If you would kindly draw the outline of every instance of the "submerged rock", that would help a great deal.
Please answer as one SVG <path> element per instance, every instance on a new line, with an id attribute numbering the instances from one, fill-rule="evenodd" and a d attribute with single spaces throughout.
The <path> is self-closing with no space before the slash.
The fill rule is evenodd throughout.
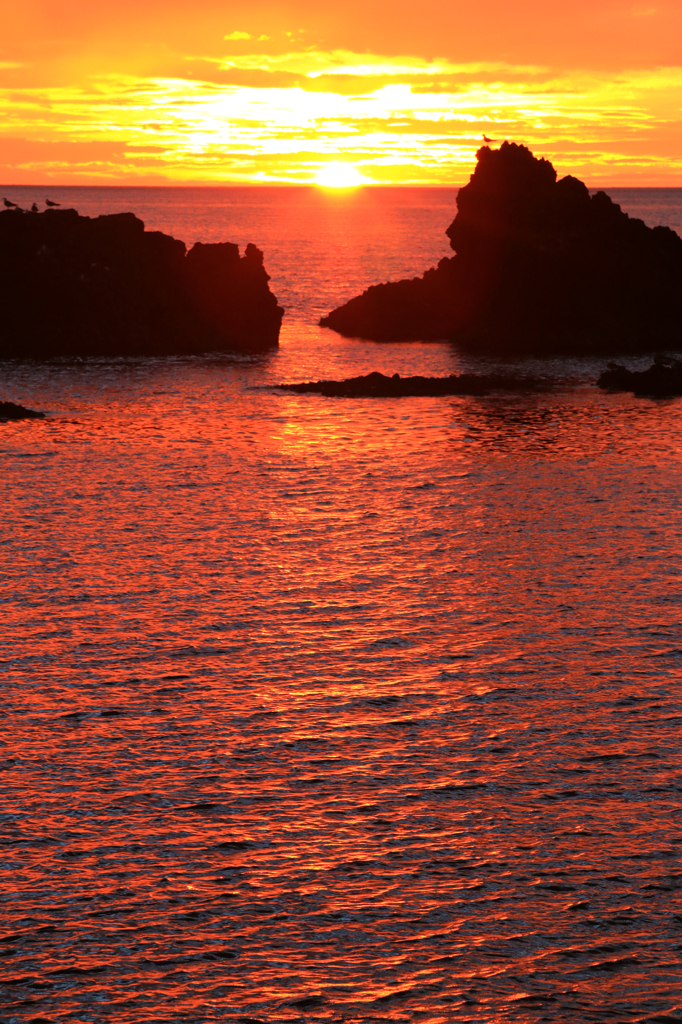
<path id="1" fill-rule="evenodd" d="M 0 422 L 9 421 L 14 421 L 26 419 L 41 419 L 45 418 L 45 414 L 41 412 L 29 409 L 20 405 L 10 402 L 0 401 Z"/>
<path id="2" fill-rule="evenodd" d="M 533 355 L 542 356 L 581 355 L 682 347 L 682 239 L 668 227 L 651 228 L 624 213 L 603 191 L 591 197 L 584 183 L 571 176 L 558 180 L 551 162 L 536 158 L 526 147 L 506 142 L 498 149 L 480 148 L 474 175 L 457 196 L 458 214 L 446 232 L 456 253 L 417 278 L 374 286 L 319 321 L 346 336 L 374 340 L 449 339 L 471 352 L 504 356 Z"/>
<path id="3" fill-rule="evenodd" d="M 0 358 L 72 356 L 112 356 L 190 354 L 225 350 L 257 351 L 277 345 L 283 311 L 270 290 L 261 252 L 250 243 L 241 258 L 237 244 L 195 244 L 188 253 L 184 243 L 160 232 L 146 231 L 143 222 L 131 213 L 88 218 L 72 210 L 49 209 L 41 214 L 11 210 L 0 212 Z"/>
<path id="4" fill-rule="evenodd" d="M 375 371 L 367 375 L 343 380 L 332 380 L 274 385 L 279 389 L 302 393 L 316 393 L 332 397 L 406 397 L 485 394 L 492 390 L 526 391 L 548 386 L 547 382 L 536 378 L 507 376 L 498 374 L 482 375 L 472 374 L 452 375 L 445 377 L 433 377 L 415 376 L 402 378 L 397 373 L 389 377 Z"/>
<path id="5" fill-rule="evenodd" d="M 640 395 L 664 397 L 669 396 L 682 395 L 682 362 L 675 359 L 665 359 L 658 357 L 653 365 L 644 371 L 632 371 L 620 365 L 611 363 L 598 379 L 597 385 L 604 390 L 627 391 Z"/>

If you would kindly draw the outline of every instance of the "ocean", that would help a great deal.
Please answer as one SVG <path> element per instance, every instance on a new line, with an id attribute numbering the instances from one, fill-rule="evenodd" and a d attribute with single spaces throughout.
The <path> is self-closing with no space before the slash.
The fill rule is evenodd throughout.
<path id="1" fill-rule="evenodd" d="M 681 1020 L 682 866 L 680 744 L 682 720 L 681 399 L 652 400 L 595 389 L 602 360 L 525 361 L 520 368 L 559 381 L 545 393 L 369 400 L 275 392 L 272 383 L 349 376 L 367 372 L 440 374 L 493 368 L 440 343 L 377 344 L 344 339 L 316 325 L 320 316 L 374 282 L 418 274 L 450 252 L 444 231 L 455 215 L 455 188 L 376 188 L 335 194 L 312 187 L 158 188 L 5 188 L 1 192 L 22 205 L 49 197 L 89 215 L 132 210 L 148 225 L 186 240 L 253 242 L 263 249 L 273 290 L 287 310 L 279 350 L 260 356 L 0 363 L 0 397 L 48 412 L 46 420 L 0 424 L 2 479 L 0 687 L 0 1019 L 4 1022 L 368 1022 L 648 1022 Z M 682 189 L 607 189 L 629 213 L 682 231 Z"/>

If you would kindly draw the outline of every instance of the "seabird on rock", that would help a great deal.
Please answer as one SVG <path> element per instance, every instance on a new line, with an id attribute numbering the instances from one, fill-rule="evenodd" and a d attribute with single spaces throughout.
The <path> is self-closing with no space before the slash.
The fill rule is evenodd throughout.
<path id="1" fill-rule="evenodd" d="M 14 208 L 19 209 L 20 207 L 15 203 L 11 201 L 6 198 L 3 198 L 3 202 L 6 208 Z"/>
<path id="2" fill-rule="evenodd" d="M 34 201 L 31 207 L 31 212 L 35 213 L 39 212 L 39 208 L 35 202 Z"/>
<path id="3" fill-rule="evenodd" d="M 59 202 L 52 201 L 46 198 L 45 202 L 48 207 L 57 207 L 61 205 Z"/>

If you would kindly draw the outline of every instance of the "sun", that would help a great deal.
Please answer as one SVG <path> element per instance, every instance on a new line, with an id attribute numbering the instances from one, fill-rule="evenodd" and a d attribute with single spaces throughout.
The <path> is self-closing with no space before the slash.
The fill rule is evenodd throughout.
<path id="1" fill-rule="evenodd" d="M 331 162 L 320 169 L 315 179 L 316 184 L 324 187 L 333 188 L 349 188 L 356 187 L 369 181 L 353 165 L 340 162 Z"/>

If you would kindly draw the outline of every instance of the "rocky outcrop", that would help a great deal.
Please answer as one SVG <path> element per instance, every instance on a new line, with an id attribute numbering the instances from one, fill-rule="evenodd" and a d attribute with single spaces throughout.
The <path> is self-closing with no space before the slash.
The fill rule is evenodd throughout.
<path id="1" fill-rule="evenodd" d="M 41 412 L 29 409 L 20 405 L 10 402 L 0 401 L 0 422 L 24 420 L 25 419 L 45 419 L 45 414 Z"/>
<path id="2" fill-rule="evenodd" d="M 627 215 L 602 191 L 592 197 L 583 183 L 571 176 L 559 180 L 550 162 L 536 158 L 526 147 L 506 142 L 498 149 L 480 148 L 474 175 L 457 196 L 457 216 L 446 232 L 457 255 L 444 259 L 420 278 L 376 285 L 323 318 L 320 323 L 346 336 L 376 340 L 449 339 L 471 352 L 504 356 L 531 355 L 543 356 L 633 352 L 682 347 L 682 238 L 666 227 L 651 228 Z"/>
<path id="3" fill-rule="evenodd" d="M 682 361 L 657 357 L 652 366 L 643 371 L 632 371 L 618 364 L 610 363 L 607 369 L 598 377 L 597 385 L 604 390 L 627 391 L 638 395 L 664 397 L 682 395 Z"/>
<path id="4" fill-rule="evenodd" d="M 130 213 L 88 218 L 72 210 L 48 210 L 42 214 L 9 210 L 0 213 L 0 358 L 48 358 L 56 356 L 111 356 L 193 354 L 214 351 L 259 351 L 277 345 L 283 311 L 270 290 L 261 252 L 250 243 L 241 258 L 237 244 L 195 244 L 188 253 L 184 243 L 160 232 L 146 231 L 143 222 Z"/>
<path id="5" fill-rule="evenodd" d="M 527 391 L 549 386 L 548 382 L 537 378 L 497 374 L 483 375 L 472 374 L 452 375 L 445 377 L 427 377 L 421 376 L 401 377 L 397 373 L 389 377 L 375 371 L 367 375 L 343 380 L 331 380 L 275 385 L 278 389 L 302 393 L 316 393 L 331 397 L 408 397 L 462 395 L 482 395 L 494 390 Z"/>

